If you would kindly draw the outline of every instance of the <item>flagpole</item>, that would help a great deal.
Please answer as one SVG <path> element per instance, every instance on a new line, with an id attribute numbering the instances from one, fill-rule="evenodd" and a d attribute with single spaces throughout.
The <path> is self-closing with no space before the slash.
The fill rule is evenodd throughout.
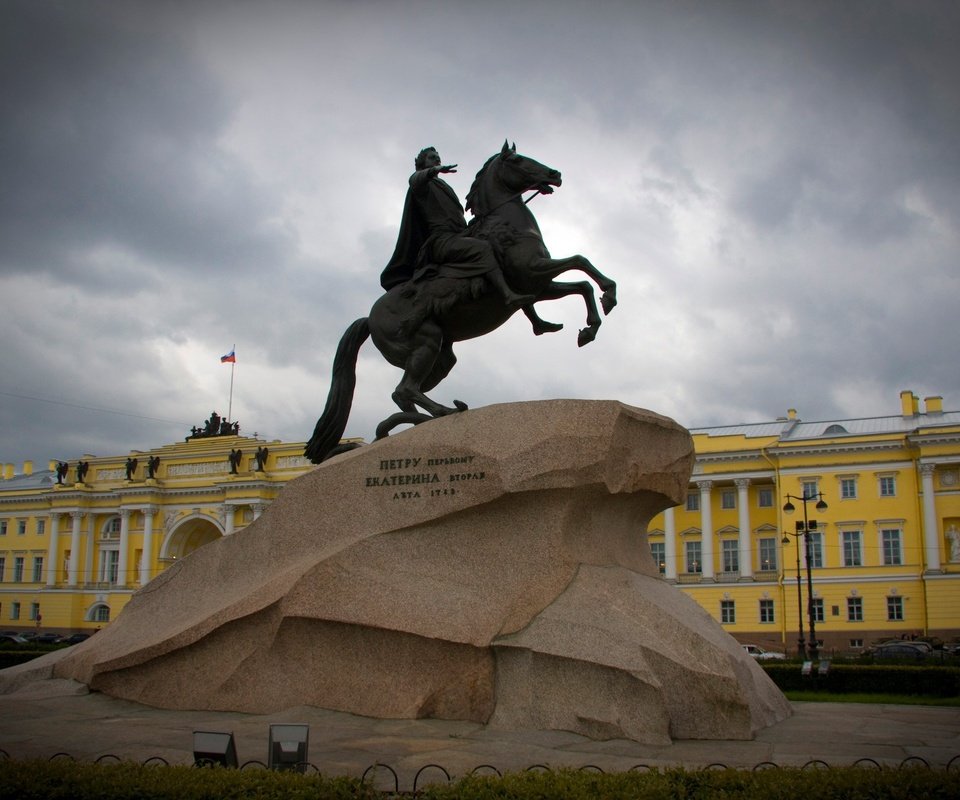
<path id="1" fill-rule="evenodd" d="M 232 398 L 234 382 L 234 373 L 236 364 L 235 355 L 235 343 L 231 351 L 234 355 L 234 359 L 231 363 L 231 375 L 229 395 L 228 410 L 227 421 L 232 422 Z"/>

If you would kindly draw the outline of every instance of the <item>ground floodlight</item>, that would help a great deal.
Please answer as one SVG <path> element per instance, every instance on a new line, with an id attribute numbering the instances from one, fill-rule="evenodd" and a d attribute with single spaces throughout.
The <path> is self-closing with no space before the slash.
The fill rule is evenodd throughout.
<path id="1" fill-rule="evenodd" d="M 283 770 L 295 770 L 301 772 L 306 772 L 308 752 L 309 725 L 303 724 L 271 724 L 269 731 L 268 765 L 270 769 Z"/>
<path id="2" fill-rule="evenodd" d="M 238 767 L 238 761 L 233 734 L 226 732 L 194 731 L 193 749 L 194 755 L 194 762 L 196 766 L 209 766 L 216 765 L 234 768 Z"/>

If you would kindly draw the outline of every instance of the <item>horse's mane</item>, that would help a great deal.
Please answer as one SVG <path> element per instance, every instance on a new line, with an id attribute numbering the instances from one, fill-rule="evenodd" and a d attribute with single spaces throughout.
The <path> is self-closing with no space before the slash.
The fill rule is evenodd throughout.
<path id="1" fill-rule="evenodd" d="M 479 212 L 478 205 L 482 206 L 484 201 L 483 192 L 483 186 L 480 180 L 490 165 L 500 154 L 495 152 L 483 165 L 477 173 L 465 200 L 465 209 L 472 212 L 476 216 Z"/>

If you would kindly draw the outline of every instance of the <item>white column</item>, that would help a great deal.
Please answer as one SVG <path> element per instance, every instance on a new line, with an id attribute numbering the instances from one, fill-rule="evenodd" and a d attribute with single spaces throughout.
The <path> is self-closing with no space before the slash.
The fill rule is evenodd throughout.
<path id="1" fill-rule="evenodd" d="M 129 526 L 130 510 L 125 508 L 119 510 L 121 523 L 120 526 L 120 540 L 118 560 L 118 581 L 119 585 L 124 586 L 130 585 L 133 581 L 129 577 L 127 573 L 128 567 L 129 534 Z"/>
<path id="2" fill-rule="evenodd" d="M 140 569 L 140 582 L 142 586 L 148 583 L 152 576 L 152 560 L 153 516 L 156 510 L 153 506 L 148 506 L 141 509 L 144 516 L 144 524 L 143 547 Z"/>
<path id="3" fill-rule="evenodd" d="M 677 560 L 675 530 L 675 510 L 672 506 L 664 512 L 664 538 L 665 546 L 664 550 L 665 564 L 665 578 L 671 580 L 677 580 Z"/>
<path id="4" fill-rule="evenodd" d="M 92 582 L 97 579 L 94 561 L 96 532 L 95 528 L 96 524 L 96 517 L 93 512 L 87 512 L 87 537 L 85 545 L 85 557 L 83 562 L 82 575 L 82 583 L 87 584 Z"/>
<path id="5" fill-rule="evenodd" d="M 714 580 L 714 540 L 712 519 L 711 496 L 712 481 L 698 481 L 697 485 L 700 491 L 700 504 L 702 539 L 701 544 L 702 571 L 701 575 L 702 579 Z"/>
<path id="6" fill-rule="evenodd" d="M 58 570 L 58 563 L 59 527 L 61 514 L 58 512 L 51 512 L 50 517 L 50 537 L 48 546 L 46 572 L 46 586 L 51 587 L 56 584 L 56 578 Z"/>
<path id="7" fill-rule="evenodd" d="M 80 545 L 80 534 L 81 522 L 84 515 L 83 511 L 71 511 L 70 515 L 72 519 L 71 546 L 70 557 L 68 563 L 68 574 L 67 578 L 69 586 L 76 586 L 78 579 L 78 569 Z"/>
<path id="8" fill-rule="evenodd" d="M 735 484 L 738 491 L 738 515 L 739 537 L 739 569 L 741 579 L 752 578 L 753 574 L 750 520 L 748 490 L 751 480 L 747 478 L 735 479 Z"/>
<path id="9" fill-rule="evenodd" d="M 923 507 L 923 525 L 926 571 L 941 571 L 939 532 L 939 527 L 936 513 L 933 478 L 935 470 L 935 464 L 922 464 L 920 467 L 922 487 Z"/>
<path id="10" fill-rule="evenodd" d="M 221 518 L 224 528 L 224 536 L 229 536 L 233 534 L 235 530 L 235 505 L 225 503 L 220 506 Z"/>
<path id="11" fill-rule="evenodd" d="M 263 503 L 250 504 L 253 511 L 253 518 L 255 522 L 258 519 L 266 508 L 268 506 Z"/>

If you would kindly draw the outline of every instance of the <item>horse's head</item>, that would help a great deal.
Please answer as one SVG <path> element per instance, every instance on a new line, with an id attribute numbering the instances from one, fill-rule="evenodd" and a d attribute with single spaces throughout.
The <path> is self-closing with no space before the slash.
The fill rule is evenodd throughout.
<path id="1" fill-rule="evenodd" d="M 536 190 L 544 194 L 553 193 L 553 187 L 560 187 L 562 180 L 560 172 L 530 158 L 517 153 L 515 144 L 511 146 L 505 139 L 502 150 L 490 158 L 479 171 L 467 198 L 466 208 L 477 215 L 484 215 L 504 197 L 517 196 L 528 190 Z"/>
<path id="2" fill-rule="evenodd" d="M 553 187 L 560 187 L 562 180 L 560 172 L 530 158 L 517 153 L 515 143 L 510 147 L 505 139 L 501 152 L 496 158 L 499 166 L 499 179 L 510 191 L 519 192 L 536 189 L 545 194 L 553 193 Z"/>

